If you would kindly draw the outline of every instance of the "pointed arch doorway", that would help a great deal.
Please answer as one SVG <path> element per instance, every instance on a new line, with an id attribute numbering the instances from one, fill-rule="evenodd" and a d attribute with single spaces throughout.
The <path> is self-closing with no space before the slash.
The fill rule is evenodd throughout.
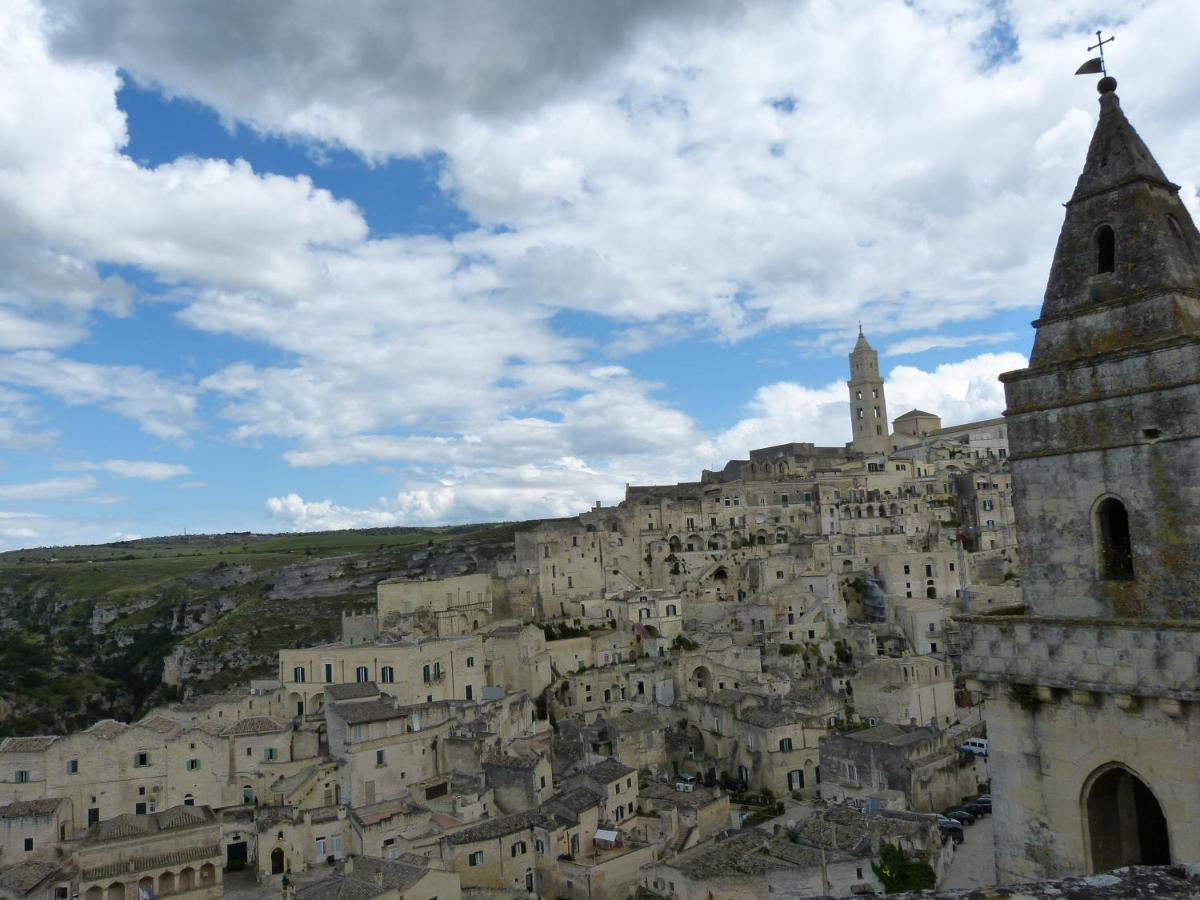
<path id="1" fill-rule="evenodd" d="M 1090 873 L 1104 872 L 1124 865 L 1165 865 L 1171 862 L 1167 823 L 1159 802 L 1147 785 L 1131 770 L 1120 764 L 1111 764 L 1096 771 L 1084 785 L 1083 808 Z"/>

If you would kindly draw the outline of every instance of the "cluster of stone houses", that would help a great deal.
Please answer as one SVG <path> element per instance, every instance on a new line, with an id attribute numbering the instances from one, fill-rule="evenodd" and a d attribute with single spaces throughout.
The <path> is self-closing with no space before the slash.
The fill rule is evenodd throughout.
<path id="1" fill-rule="evenodd" d="M 164 706 L 129 724 L 104 720 L 77 734 L 10 738 L 0 744 L 0 895 L 103 897 L 220 895 L 223 871 L 250 868 L 267 891 L 354 890 L 374 882 L 380 895 L 445 897 L 485 889 L 540 896 L 606 898 L 639 891 L 684 897 L 702 890 L 699 872 L 723 863 L 731 897 L 776 882 L 862 890 L 882 834 L 904 826 L 924 834 L 909 851 L 936 862 L 944 851 L 927 815 L 905 820 L 899 810 L 927 813 L 974 789 L 953 743 L 962 693 L 955 690 L 957 652 L 953 614 L 1006 599 L 1004 573 L 1017 564 L 1012 530 L 963 525 L 1007 496 L 1005 428 L 998 421 L 945 429 L 935 415 L 914 410 L 896 420 L 894 433 L 834 449 L 795 444 L 755 451 L 692 484 L 629 488 L 625 501 L 519 533 L 514 555 L 491 571 L 432 581 L 384 580 L 374 614 L 345 616 L 340 641 L 279 652 L 277 676 L 228 694 Z M 839 842 L 824 847 L 803 821 L 770 838 L 771 875 L 736 858 L 766 833 L 740 827 L 747 814 L 784 798 L 809 804 L 826 822 L 846 818 Z M 861 335 L 851 358 L 853 419 L 859 391 L 883 397 L 875 354 Z"/>

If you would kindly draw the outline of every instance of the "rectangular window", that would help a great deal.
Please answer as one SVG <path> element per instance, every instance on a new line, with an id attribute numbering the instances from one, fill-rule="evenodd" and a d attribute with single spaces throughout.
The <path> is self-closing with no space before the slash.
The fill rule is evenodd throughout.
<path id="1" fill-rule="evenodd" d="M 382 766 L 386 765 L 385 756 L 385 752 L 382 748 L 376 751 L 376 766 Z"/>
<path id="2" fill-rule="evenodd" d="M 67 770 L 68 774 L 73 775 L 78 774 L 79 770 L 79 764 L 78 759 L 69 759 L 67 765 Z"/>
<path id="3" fill-rule="evenodd" d="M 149 766 L 149 754 L 146 752 L 139 752 L 135 754 L 134 762 L 134 766 L 140 768 Z"/>
<path id="4" fill-rule="evenodd" d="M 277 760 L 277 750 L 273 747 L 264 748 L 263 760 L 268 762 Z"/>
<path id="5" fill-rule="evenodd" d="M 475 660 L 474 656 L 468 656 L 466 660 L 466 667 L 471 668 L 475 666 Z"/>
<path id="6" fill-rule="evenodd" d="M 190 771 L 196 771 L 201 769 L 201 761 L 197 758 L 187 759 L 186 769 Z"/>
<path id="7" fill-rule="evenodd" d="M 34 847 L 34 843 L 33 838 L 24 838 L 24 852 L 31 852 Z"/>
<path id="8" fill-rule="evenodd" d="M 135 814 L 140 815 L 145 815 L 147 811 L 147 804 L 144 802 L 139 802 L 135 804 Z"/>
<path id="9" fill-rule="evenodd" d="M 16 770 L 15 775 L 15 783 L 29 783 L 30 779 L 30 772 L 27 770 Z"/>
<path id="10" fill-rule="evenodd" d="M 474 867 L 482 865 L 484 855 L 482 851 L 475 851 L 470 854 L 468 858 L 469 866 Z"/>
<path id="11" fill-rule="evenodd" d="M 320 837 L 315 840 L 315 856 L 318 861 L 324 861 L 326 858 L 326 840 L 324 837 Z"/>
<path id="12" fill-rule="evenodd" d="M 780 740 L 779 747 L 780 751 L 791 751 L 793 748 L 792 738 L 784 738 Z"/>
<path id="13" fill-rule="evenodd" d="M 328 663 L 324 663 L 324 679 L 325 683 L 333 683 L 333 674 L 334 668 L 333 663 Z"/>

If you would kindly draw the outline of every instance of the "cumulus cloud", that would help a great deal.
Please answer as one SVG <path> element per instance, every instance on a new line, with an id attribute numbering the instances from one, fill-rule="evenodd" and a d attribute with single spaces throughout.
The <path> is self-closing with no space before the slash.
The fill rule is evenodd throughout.
<path id="1" fill-rule="evenodd" d="M 444 441 L 434 446 L 409 447 L 380 440 L 355 443 L 352 459 L 428 460 L 437 456 L 445 463 L 435 476 L 410 474 L 410 488 L 366 506 L 346 506 L 329 499 L 307 501 L 298 492 L 266 499 L 266 513 L 290 529 L 303 531 L 575 515 L 599 500 L 609 504 L 622 499 L 626 485 L 695 480 L 703 467 L 720 467 L 730 458 L 744 458 L 751 449 L 796 441 L 836 447 L 850 440 L 848 392 L 844 382 L 837 381 L 817 389 L 787 381 L 765 386 L 757 390 L 744 418 L 712 437 L 704 437 L 686 416 L 660 429 L 654 415 L 631 415 L 624 421 L 646 433 L 647 446 L 615 437 L 616 446 L 635 445 L 639 452 L 597 454 L 606 463 L 594 466 L 576 457 L 532 458 L 520 466 L 488 466 L 485 459 L 510 456 L 494 445 L 486 446 L 477 441 Z M 948 425 L 997 417 L 1004 409 L 1003 387 L 997 379 L 999 373 L 1027 366 L 1026 358 L 1016 353 L 981 355 L 958 363 L 944 364 L 929 371 L 910 366 L 895 366 L 887 377 L 887 396 L 893 418 L 914 405 L 938 413 Z M 618 402 L 597 418 L 612 422 Z M 564 446 L 561 435 L 549 435 L 547 446 Z"/>
<path id="2" fill-rule="evenodd" d="M 718 21 L 737 12 L 738 5 L 727 0 L 671 0 L 655 3 L 594 3 L 587 0 L 529 0 L 518 5 L 449 0 L 430 5 L 367 0 L 349 5 L 325 0 L 282 9 L 240 4 L 224 6 L 193 0 L 155 9 L 134 0 L 54 0 L 50 4 L 56 50 L 73 56 L 118 62 L 149 83 L 192 96 L 261 130 L 347 144 L 370 154 L 421 153 L 442 145 L 458 117 L 499 118 L 519 117 L 595 78 L 626 53 L 645 27 L 662 22 L 678 28 L 696 20 Z"/>
<path id="3" fill-rule="evenodd" d="M 369 2 L 333 12 L 326 2 L 266 13 L 250 5 L 15 0 L 0 11 L 0 127 L 13 138 L 0 147 L 0 264 L 0 344 L 0 382 L 129 418 L 153 437 L 186 440 L 215 408 L 238 441 L 277 447 L 294 468 L 388 462 L 399 475 L 375 504 L 278 496 L 269 514 L 295 524 L 510 517 L 560 512 L 619 495 L 625 482 L 680 479 L 753 447 L 795 439 L 839 444 L 848 437 L 843 386 L 781 382 L 760 388 L 738 422 L 706 431 L 695 424 L 701 397 L 685 410 L 661 400 L 633 357 L 665 344 L 704 339 L 695 364 L 720 366 L 726 342 L 777 329 L 827 355 L 861 315 L 894 354 L 984 346 L 994 312 L 1037 305 L 1060 217 L 1095 119 L 1094 92 L 1068 71 L 1097 18 L 1121 14 L 1122 89 L 1138 100 L 1132 116 L 1195 212 L 1200 120 L 1187 87 L 1200 77 L 1200 22 L 1181 0 L 1146 0 L 1138 5 L 953 2 L 595 4 L 581 1 L 411 6 Z M 126 156 L 126 120 L 117 106 L 118 66 L 143 83 L 208 104 L 224 119 L 299 141 L 341 144 L 372 160 L 437 152 L 441 186 L 473 224 L 456 235 L 372 238 L 360 210 L 304 179 L 256 171 L 248 162 L 185 157 L 150 169 Z M 104 362 L 71 358 L 96 316 L 129 314 L 132 288 L 99 267 L 104 262 L 136 267 L 168 285 L 182 326 L 227 338 L 236 350 L 189 379 L 143 366 L 113 346 Z M 929 371 L 896 366 L 889 389 L 890 411 L 931 406 L 950 422 L 995 415 L 1003 405 L 994 374 L 1017 365 L 1000 353 Z M 0 445 L 17 439 L 29 421 L 0 404 Z M 996 56 L 1002 29 L 1016 36 L 1015 54 Z M 1177 63 L 1169 85 L 1157 77 L 1165 53 Z"/>

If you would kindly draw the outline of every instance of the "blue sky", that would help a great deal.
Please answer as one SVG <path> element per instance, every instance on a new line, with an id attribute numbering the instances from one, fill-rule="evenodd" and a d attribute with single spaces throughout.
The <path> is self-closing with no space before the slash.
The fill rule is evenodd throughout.
<path id="1" fill-rule="evenodd" d="M 888 372 L 890 414 L 921 405 L 952 422 L 998 415 L 1004 404 L 996 374 L 1023 365 L 1060 219 L 1095 120 L 1092 80 L 1071 77 L 1096 26 L 1118 32 L 1111 60 L 1131 117 L 1196 212 L 1200 118 L 1192 102 L 1200 71 L 1192 53 L 1200 25 L 1183 0 L 1035 2 L 753 3 L 705 2 L 623 6 L 538 0 L 503 6 L 455 1 L 417 9 L 367 1 L 337 14 L 318 3 L 269 16 L 256 7 L 71 0 L 19 0 L 0 11 L 0 126 L 9 132 L 0 161 L 0 448 L 0 549 L 190 531 L 313 529 L 559 516 L 620 497 L 624 484 L 694 478 L 699 469 L 780 440 L 845 441 L 844 360 L 861 319 Z"/>

